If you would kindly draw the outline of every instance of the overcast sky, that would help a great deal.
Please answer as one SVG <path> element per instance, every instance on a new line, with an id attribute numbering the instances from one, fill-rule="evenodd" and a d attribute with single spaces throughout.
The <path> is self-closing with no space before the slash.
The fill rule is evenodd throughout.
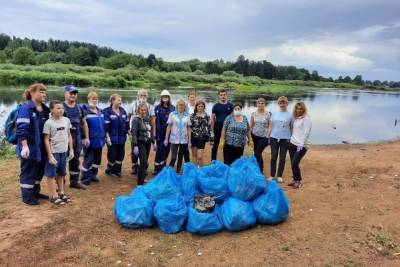
<path id="1" fill-rule="evenodd" d="M 318 71 L 325 76 L 351 75 L 362 74 L 364 79 L 400 80 L 400 0 L 394 0 L 312 0 L 251 0 L 247 1 L 231 0 L 134 0 L 128 1 L 116 0 L 110 1 L 78 0 L 58 1 L 44 0 L 10 1 L 0 0 L 0 32 L 21 37 L 86 41 L 120 50 L 147 55 L 154 52 L 159 57 L 172 61 L 196 58 L 203 60 L 221 59 L 234 61 L 240 53 L 251 59 L 258 60 L 266 59 L 277 65 L 292 65 Z"/>

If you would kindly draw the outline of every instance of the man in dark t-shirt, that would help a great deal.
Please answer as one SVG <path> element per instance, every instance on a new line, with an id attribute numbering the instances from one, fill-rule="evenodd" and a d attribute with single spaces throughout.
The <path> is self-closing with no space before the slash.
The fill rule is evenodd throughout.
<path id="1" fill-rule="evenodd" d="M 232 113 L 233 109 L 233 104 L 228 101 L 228 92 L 225 88 L 218 91 L 219 102 L 214 105 L 212 109 L 211 124 L 211 128 L 213 135 L 214 139 L 214 143 L 212 149 L 211 160 L 217 160 L 217 155 L 218 147 L 220 142 L 221 134 L 222 129 L 225 118 Z"/>
<path id="2" fill-rule="evenodd" d="M 82 148 L 82 145 L 86 147 L 90 145 L 88 130 L 88 126 L 86 120 L 86 115 L 78 104 L 77 99 L 78 91 L 76 87 L 72 85 L 68 85 L 64 87 L 64 92 L 65 102 L 63 103 L 64 107 L 64 116 L 69 118 L 72 126 L 71 130 L 71 134 L 73 143 L 74 153 L 74 158 L 69 161 L 70 188 L 79 189 L 86 189 L 86 186 L 79 182 L 80 167 L 80 163 L 79 159 Z"/>

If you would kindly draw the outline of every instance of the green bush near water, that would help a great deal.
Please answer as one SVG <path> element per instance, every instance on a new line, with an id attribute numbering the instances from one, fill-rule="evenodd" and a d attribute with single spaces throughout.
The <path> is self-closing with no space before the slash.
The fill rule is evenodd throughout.
<path id="1" fill-rule="evenodd" d="M 292 92 L 306 88 L 350 88 L 361 89 L 363 86 L 347 83 L 293 80 L 271 80 L 263 79 L 257 76 L 244 76 L 233 71 L 226 71 L 220 75 L 218 74 L 205 74 L 199 71 L 193 72 L 163 72 L 145 67 L 141 68 L 137 68 L 131 65 L 122 68 L 114 69 L 108 69 L 98 66 L 80 66 L 72 64 L 52 63 L 37 66 L 33 65 L 18 65 L 7 63 L 9 64 L 0 64 L 0 85 L 11 86 L 28 85 L 37 82 L 41 82 L 48 85 L 62 86 L 66 84 L 73 84 L 79 87 L 120 88 L 135 87 L 154 88 L 158 88 L 180 86 L 192 86 L 198 88 L 214 88 L 229 87 L 234 89 L 239 93 L 264 92 Z"/>

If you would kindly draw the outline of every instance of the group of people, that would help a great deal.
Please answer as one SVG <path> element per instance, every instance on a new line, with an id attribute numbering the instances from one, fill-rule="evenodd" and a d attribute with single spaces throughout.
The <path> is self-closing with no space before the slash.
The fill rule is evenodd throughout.
<path id="1" fill-rule="evenodd" d="M 223 160 L 225 164 L 230 164 L 243 155 L 245 146 L 252 146 L 261 172 L 265 172 L 262 154 L 267 146 L 271 146 L 271 163 L 269 180 L 275 179 L 282 184 L 286 155 L 289 150 L 293 175 L 293 181 L 288 184 L 295 188 L 300 188 L 302 179 L 299 164 L 308 150 L 311 122 L 303 102 L 296 103 L 292 113 L 287 110 L 288 100 L 283 96 L 278 99 L 280 111 L 272 113 L 266 110 L 266 100 L 262 98 L 257 99 L 257 110 L 251 114 L 250 120 L 244 115 L 240 104 L 232 104 L 228 99 L 228 91 L 224 89 L 218 91 L 218 102 L 213 106 L 211 115 L 207 114 L 205 101 L 197 98 L 196 92 L 189 92 L 187 102 L 181 98 L 173 106 L 169 90 L 163 90 L 160 95 L 160 103 L 154 106 L 148 102 L 148 94 L 146 90 L 139 90 L 136 98 L 126 111 L 122 106 L 122 97 L 114 93 L 109 98 L 110 104 L 105 110 L 98 107 L 99 98 L 96 92 L 90 92 L 87 96 L 87 104 L 77 104 L 78 89 L 71 85 L 64 86 L 64 101 L 52 100 L 47 108 L 45 103 L 47 87 L 37 82 L 24 91 L 25 102 L 20 108 L 16 122 L 16 133 L 18 138 L 17 153 L 20 159 L 20 184 L 23 202 L 30 205 L 39 205 L 39 199 L 49 199 L 54 205 L 64 205 L 72 200 L 65 192 L 65 180 L 67 164 L 69 169 L 70 188 L 85 189 L 93 182 L 99 182 L 97 175 L 101 163 L 103 147 L 107 145 L 107 166 L 104 174 L 120 177 L 125 153 L 125 146 L 129 136 L 131 141 L 132 174 L 137 176 L 137 185 L 143 185 L 148 172 L 150 151 L 155 150 L 154 175 L 160 172 L 166 164 L 176 168 L 177 172 L 181 172 L 182 163 L 191 161 L 200 167 L 204 165 L 204 150 L 207 143 L 212 143 L 211 160 L 217 160 L 218 148 L 223 148 Z M 46 177 L 50 196 L 40 193 L 41 177 Z M 83 161 L 81 165 L 80 156 L 83 150 Z M 278 154 L 279 158 L 278 171 L 276 171 Z"/>

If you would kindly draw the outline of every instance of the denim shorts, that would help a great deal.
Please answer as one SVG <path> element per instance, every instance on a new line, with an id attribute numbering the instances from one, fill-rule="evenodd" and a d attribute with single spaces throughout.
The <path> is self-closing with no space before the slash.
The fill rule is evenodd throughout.
<path id="1" fill-rule="evenodd" d="M 65 153 L 53 153 L 53 155 L 55 159 L 57 162 L 57 164 L 55 165 L 50 164 L 49 160 L 46 161 L 45 168 L 45 176 L 48 177 L 52 178 L 56 176 L 56 174 L 60 176 L 66 176 L 67 155 L 67 152 L 63 152 Z"/>

